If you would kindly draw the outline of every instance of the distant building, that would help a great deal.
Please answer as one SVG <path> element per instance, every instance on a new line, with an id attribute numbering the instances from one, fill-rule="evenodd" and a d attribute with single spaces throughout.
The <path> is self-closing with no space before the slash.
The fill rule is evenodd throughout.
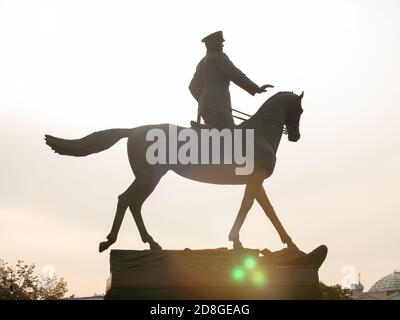
<path id="1" fill-rule="evenodd" d="M 75 297 L 75 295 L 71 295 L 69 298 L 65 298 L 65 300 L 104 300 L 104 295 L 100 295 L 95 293 L 93 296 L 81 297 Z"/>
<path id="2" fill-rule="evenodd" d="M 365 287 L 361 284 L 360 275 L 359 273 L 359 280 L 357 284 L 351 284 L 350 288 L 353 293 L 353 295 L 361 294 L 363 292 L 364 288 Z"/>
<path id="3" fill-rule="evenodd" d="M 357 300 L 400 300 L 400 271 L 397 270 L 390 274 L 382 278 L 375 283 L 368 292 L 363 292 L 363 287 L 361 283 L 351 285 L 351 289 L 353 292 L 353 297 Z"/>

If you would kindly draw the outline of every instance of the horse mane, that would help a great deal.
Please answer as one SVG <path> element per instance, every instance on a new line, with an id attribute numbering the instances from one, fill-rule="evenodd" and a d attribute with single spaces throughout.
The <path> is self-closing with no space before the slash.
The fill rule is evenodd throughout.
<path id="1" fill-rule="evenodd" d="M 294 98 L 292 99 L 298 98 L 298 96 L 292 92 L 288 91 L 280 91 L 272 96 L 266 100 L 263 104 L 250 119 L 246 121 L 253 120 L 260 118 L 263 115 L 267 108 L 271 107 L 275 105 L 277 101 L 276 100 L 286 96 L 291 96 Z"/>

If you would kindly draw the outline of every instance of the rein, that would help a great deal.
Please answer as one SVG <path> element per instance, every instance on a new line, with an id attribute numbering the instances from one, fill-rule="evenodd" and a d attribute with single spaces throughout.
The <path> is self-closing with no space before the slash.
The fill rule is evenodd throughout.
<path id="1" fill-rule="evenodd" d="M 288 135 L 288 133 L 292 132 L 296 132 L 296 130 L 289 126 L 277 120 L 268 118 L 264 120 L 266 120 L 277 126 L 281 126 L 283 127 L 282 132 L 284 135 Z M 231 108 L 225 107 L 228 109 L 246 116 L 250 118 L 252 116 L 248 114 L 233 108 Z M 232 115 L 232 117 L 244 121 L 249 120 L 235 115 Z"/>

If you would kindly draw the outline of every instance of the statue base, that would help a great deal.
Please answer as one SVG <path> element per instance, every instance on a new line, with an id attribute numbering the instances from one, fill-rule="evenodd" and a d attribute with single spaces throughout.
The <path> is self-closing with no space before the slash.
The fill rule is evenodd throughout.
<path id="1" fill-rule="evenodd" d="M 192 250 L 164 250 L 158 251 L 146 250 L 142 251 L 128 250 L 112 250 L 110 256 L 110 274 L 107 284 L 105 299 L 170 300 L 221 300 L 308 299 L 318 299 L 320 295 L 319 285 L 318 270 L 315 266 L 298 266 L 294 265 L 282 266 L 272 265 L 260 256 L 260 251 L 251 249 L 230 250 L 224 248 L 220 249 Z"/>

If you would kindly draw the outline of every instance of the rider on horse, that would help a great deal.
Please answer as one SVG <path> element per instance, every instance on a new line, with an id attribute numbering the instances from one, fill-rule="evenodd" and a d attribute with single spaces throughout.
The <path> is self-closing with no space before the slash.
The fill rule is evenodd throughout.
<path id="1" fill-rule="evenodd" d="M 272 88 L 272 85 L 264 85 L 260 87 L 252 81 L 230 61 L 228 57 L 223 51 L 223 43 L 224 41 L 222 31 L 218 31 L 211 34 L 202 39 L 206 46 L 207 52 L 205 56 L 198 64 L 194 75 L 189 86 L 189 90 L 198 103 L 198 124 L 201 116 L 207 126 L 220 129 L 225 128 L 233 128 L 235 124 L 233 120 L 230 94 L 229 87 L 231 81 L 252 95 L 259 93 L 266 92 L 266 88 Z"/>

